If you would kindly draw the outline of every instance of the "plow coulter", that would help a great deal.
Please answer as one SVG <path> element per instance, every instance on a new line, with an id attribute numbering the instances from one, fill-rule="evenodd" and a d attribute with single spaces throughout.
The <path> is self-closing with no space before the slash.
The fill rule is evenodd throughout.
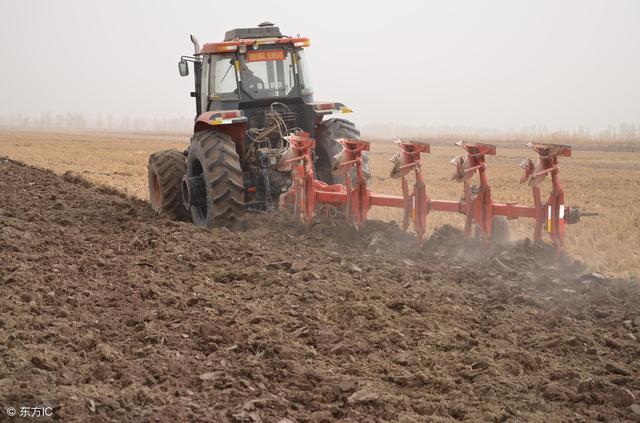
<path id="1" fill-rule="evenodd" d="M 428 215 L 432 212 L 451 212 L 465 215 L 465 232 L 467 236 L 479 235 L 483 243 L 490 243 L 494 236 L 493 227 L 494 217 L 503 215 L 507 219 L 529 218 L 535 221 L 533 237 L 534 241 L 541 241 L 543 230 L 548 233 L 551 241 L 558 251 L 563 250 L 565 239 L 565 225 L 579 222 L 582 216 L 594 215 L 594 213 L 581 213 L 577 207 L 564 205 L 564 192 L 560 184 L 558 157 L 571 157 L 571 147 L 564 145 L 532 143 L 526 145 L 538 155 L 537 163 L 529 158 L 520 164 L 525 172 L 519 182 L 532 188 L 533 206 L 521 205 L 515 202 L 497 203 L 492 200 L 487 174 L 486 155 L 496 155 L 496 146 L 491 144 L 456 142 L 464 153 L 450 161 L 455 168 L 453 179 L 463 185 L 463 195 L 461 200 L 436 200 L 429 197 L 424 179 L 422 155 L 430 153 L 430 145 L 422 142 L 400 140 L 394 141 L 400 150 L 392 157 L 393 167 L 390 174 L 392 178 L 400 179 L 402 187 L 402 196 L 377 193 L 369 189 L 366 176 L 362 169 L 363 153 L 370 151 L 370 142 L 344 138 L 337 140 L 343 149 L 335 158 L 332 170 L 334 174 L 344 176 L 345 184 L 328 184 L 316 179 L 313 168 L 313 151 L 316 142 L 306 133 L 302 132 L 288 137 L 290 145 L 289 151 L 281 158 L 280 169 L 292 171 L 292 188 L 280 198 L 281 206 L 288 207 L 298 218 L 310 225 L 315 215 L 329 215 L 342 209 L 348 222 L 358 226 L 363 225 L 372 206 L 391 207 L 403 210 L 402 229 L 407 230 L 411 226 L 420 241 L 426 232 Z M 551 180 L 551 191 L 548 199 L 544 202 L 539 188 L 548 175 Z M 470 181 L 477 174 L 479 183 L 473 186 Z"/>

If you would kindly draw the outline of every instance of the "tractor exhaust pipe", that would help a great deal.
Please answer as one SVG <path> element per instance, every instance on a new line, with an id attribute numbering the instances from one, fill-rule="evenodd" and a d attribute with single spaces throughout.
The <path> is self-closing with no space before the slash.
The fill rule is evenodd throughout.
<path id="1" fill-rule="evenodd" d="M 196 37 L 192 34 L 190 34 L 190 37 L 191 41 L 194 45 L 194 54 L 200 54 L 200 44 Z"/>

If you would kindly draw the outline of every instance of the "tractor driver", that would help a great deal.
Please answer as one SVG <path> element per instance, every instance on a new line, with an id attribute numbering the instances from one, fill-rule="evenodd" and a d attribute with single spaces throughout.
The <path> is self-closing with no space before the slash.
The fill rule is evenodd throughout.
<path id="1" fill-rule="evenodd" d="M 264 84 L 263 80 L 254 74 L 247 66 L 243 66 L 242 81 L 243 79 L 243 86 L 248 89 L 264 89 Z"/>

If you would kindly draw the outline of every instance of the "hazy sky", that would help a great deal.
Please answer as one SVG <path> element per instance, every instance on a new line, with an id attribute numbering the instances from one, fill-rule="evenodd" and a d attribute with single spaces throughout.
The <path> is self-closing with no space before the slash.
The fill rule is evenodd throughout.
<path id="1" fill-rule="evenodd" d="M 191 116 L 195 111 L 191 97 L 192 78 L 180 78 L 176 67 L 180 55 L 193 53 L 188 34 L 193 32 L 201 42 L 221 41 L 226 29 L 253 26 L 266 19 L 277 24 L 285 34 L 309 36 L 312 43 L 309 52 L 316 100 L 341 101 L 355 110 L 359 123 L 390 122 L 415 125 L 459 125 L 503 128 L 539 124 L 553 128 L 573 129 L 582 124 L 597 130 L 611 123 L 627 122 L 640 123 L 640 0 L 516 1 L 401 1 L 376 3 L 369 1 L 184 1 L 0 0 L 0 95 L 0 114 L 80 111 L 89 116 L 107 114 L 165 118 Z"/>

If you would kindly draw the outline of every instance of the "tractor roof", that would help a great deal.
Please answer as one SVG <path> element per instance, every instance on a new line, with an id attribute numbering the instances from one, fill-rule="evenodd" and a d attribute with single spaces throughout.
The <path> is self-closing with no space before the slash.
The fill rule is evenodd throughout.
<path id="1" fill-rule="evenodd" d="M 226 32 L 225 36 L 224 41 L 232 41 L 236 39 L 251 39 L 260 38 L 279 37 L 283 37 L 278 27 L 273 24 L 269 22 L 264 22 L 259 24 L 257 28 L 239 28 L 230 30 Z"/>
<path id="2" fill-rule="evenodd" d="M 223 42 L 213 43 L 205 43 L 200 52 L 201 54 L 215 53 L 225 53 L 237 51 L 239 46 L 247 46 L 277 44 L 292 44 L 296 47 L 308 47 L 310 43 L 308 38 L 283 36 L 278 27 L 269 22 L 263 22 L 255 28 L 238 28 L 227 31 Z"/>

